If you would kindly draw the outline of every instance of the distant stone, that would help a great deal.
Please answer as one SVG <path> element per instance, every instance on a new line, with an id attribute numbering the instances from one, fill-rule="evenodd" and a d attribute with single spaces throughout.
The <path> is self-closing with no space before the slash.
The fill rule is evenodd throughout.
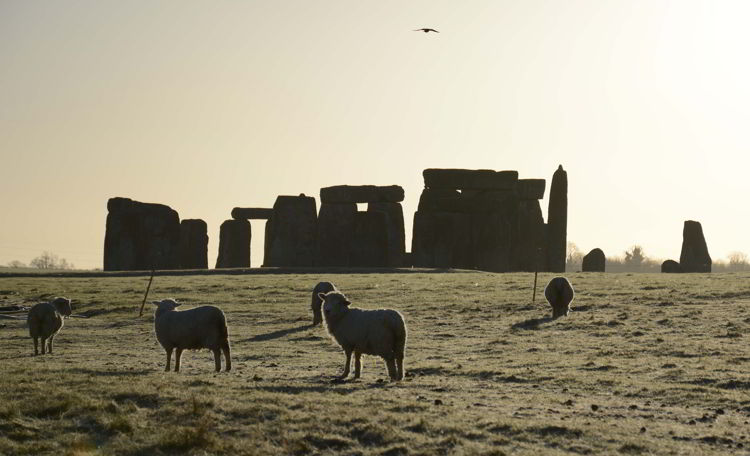
<path id="1" fill-rule="evenodd" d="M 513 257 L 514 259 L 513 270 L 531 272 L 544 270 L 546 258 L 544 254 L 545 250 L 545 227 L 540 202 L 537 200 L 532 199 L 519 201 L 518 212 L 518 238 L 517 242 L 513 243 Z"/>
<path id="2" fill-rule="evenodd" d="M 368 204 L 368 212 L 381 212 L 386 214 L 387 244 L 387 266 L 397 268 L 403 266 L 403 258 L 405 251 L 405 235 L 403 209 L 400 203 L 392 202 L 373 202 Z"/>
<path id="3" fill-rule="evenodd" d="M 245 220 L 235 220 L 234 219 L 223 222 L 220 228 L 219 250 L 217 259 L 216 268 L 247 268 L 251 267 L 250 258 L 251 226 L 249 221 Z"/>
<path id="4" fill-rule="evenodd" d="M 316 266 L 337 266 L 344 267 L 349 266 L 351 237 L 354 230 L 357 207 L 357 203 L 322 203 L 319 211 L 317 227 L 318 231 L 318 251 L 315 262 Z"/>
<path id="5" fill-rule="evenodd" d="M 386 213 L 378 211 L 357 212 L 355 216 L 354 230 L 350 241 L 350 266 L 355 267 L 388 267 L 388 222 Z"/>
<path id="6" fill-rule="evenodd" d="M 180 269 L 208 269 L 207 256 L 207 248 L 208 244 L 207 225 L 205 221 L 198 219 L 187 219 L 180 222 Z"/>
<path id="7" fill-rule="evenodd" d="M 242 220 L 266 220 L 270 218 L 273 213 L 273 209 L 269 208 L 246 208 L 234 207 L 231 213 L 233 219 Z"/>
<path id="8" fill-rule="evenodd" d="M 566 172 L 561 164 L 553 175 L 550 191 L 550 196 L 548 210 L 547 237 L 547 268 L 548 272 L 556 272 L 561 273 L 565 271 L 567 230 L 567 209 L 568 203 L 567 196 L 568 184 Z"/>
<path id="9" fill-rule="evenodd" d="M 108 271 L 166 269 L 179 269 L 180 224 L 178 213 L 166 205 L 139 202 L 126 198 L 109 198 L 107 205 L 108 211 L 104 247 L 104 261 L 103 270 Z"/>
<path id="10" fill-rule="evenodd" d="M 680 263 L 673 260 L 667 260 L 662 263 L 661 268 L 661 273 L 679 273 L 683 272 Z"/>
<path id="11" fill-rule="evenodd" d="M 278 196 L 274 205 L 272 217 L 268 221 L 266 227 L 265 266 L 280 267 L 314 267 L 317 248 L 317 214 L 315 197 L 299 196 Z"/>
<path id="12" fill-rule="evenodd" d="M 545 179 L 518 179 L 517 190 L 518 195 L 521 200 L 535 200 L 542 199 L 544 195 L 546 183 Z"/>
<path id="13" fill-rule="evenodd" d="M 386 186 L 363 185 L 359 186 L 341 185 L 321 188 L 320 192 L 321 204 L 330 203 L 360 203 L 391 202 L 396 203 L 404 200 L 404 191 L 402 187 L 396 185 Z"/>
<path id="14" fill-rule="evenodd" d="M 425 169 L 423 172 L 425 187 L 432 189 L 458 189 L 462 190 L 466 189 L 485 190 L 515 190 L 518 180 L 518 171 L 512 171 L 477 170 L 461 169 Z"/>
<path id="15" fill-rule="evenodd" d="M 605 272 L 605 268 L 606 260 L 604 252 L 600 248 L 595 248 L 583 257 L 582 264 L 582 272 Z"/>
<path id="16" fill-rule="evenodd" d="M 684 222 L 682 248 L 680 258 L 680 262 L 683 272 L 698 272 L 702 273 L 711 272 L 712 261 L 707 248 L 701 225 L 699 222 L 689 220 Z"/>

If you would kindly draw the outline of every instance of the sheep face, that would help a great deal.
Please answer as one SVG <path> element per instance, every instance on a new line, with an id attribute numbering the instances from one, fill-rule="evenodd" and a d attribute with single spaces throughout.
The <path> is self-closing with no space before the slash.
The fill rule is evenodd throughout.
<path id="1" fill-rule="evenodd" d="M 165 299 L 161 301 L 152 301 L 152 304 L 156 305 L 158 310 L 163 310 L 170 311 L 175 309 L 181 305 L 172 299 Z"/>
<path id="2" fill-rule="evenodd" d="M 71 315 L 72 311 L 71 300 L 63 297 L 57 297 L 52 302 L 53 306 L 56 308 L 57 312 L 66 317 Z"/>
<path id="3" fill-rule="evenodd" d="M 322 293 L 318 295 L 321 300 L 323 300 L 323 312 L 327 319 L 336 319 L 340 317 L 348 311 L 348 307 L 351 303 L 342 292 L 333 291 L 326 294 Z"/>

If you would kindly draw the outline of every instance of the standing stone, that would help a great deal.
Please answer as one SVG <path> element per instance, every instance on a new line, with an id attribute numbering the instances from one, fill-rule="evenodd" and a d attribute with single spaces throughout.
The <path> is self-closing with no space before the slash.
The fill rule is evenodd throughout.
<path id="1" fill-rule="evenodd" d="M 712 261 L 708 251 L 707 246 L 700 223 L 695 221 L 684 221 L 682 251 L 681 249 L 680 263 L 683 272 L 702 272 L 704 273 L 711 272 Z"/>
<path id="2" fill-rule="evenodd" d="M 520 200 L 518 210 L 518 237 L 515 243 L 513 270 L 518 271 L 532 272 L 544 270 L 546 258 L 545 254 L 545 227 L 540 202 L 535 199 L 531 200 Z"/>
<path id="3" fill-rule="evenodd" d="M 109 199 L 107 205 L 108 211 L 105 236 L 103 270 L 108 271 L 166 269 L 179 269 L 179 260 L 180 227 L 178 213 L 166 205 L 145 203 L 119 197 Z"/>
<path id="4" fill-rule="evenodd" d="M 543 199 L 545 188 L 546 183 L 545 179 L 518 179 L 517 190 L 518 195 L 521 200 L 534 200 Z"/>
<path id="5" fill-rule="evenodd" d="M 387 252 L 388 256 L 387 263 L 388 267 L 402 267 L 405 250 L 405 236 L 403 210 L 401 204 L 396 202 L 373 202 L 368 204 L 368 212 L 381 212 L 386 214 L 387 242 Z"/>
<path id="6" fill-rule="evenodd" d="M 387 213 L 378 211 L 370 212 L 357 212 L 355 215 L 355 223 L 350 245 L 350 266 L 355 267 L 386 267 L 388 260 L 388 244 Z"/>
<path id="7" fill-rule="evenodd" d="M 512 270 L 513 233 L 517 228 L 517 218 L 496 212 L 497 213 L 483 213 L 473 214 L 471 224 L 475 267 L 481 270 L 493 272 L 508 272 Z"/>
<path id="8" fill-rule="evenodd" d="M 679 273 L 683 272 L 681 267 L 679 263 L 670 259 L 663 262 L 661 266 L 661 273 Z"/>
<path id="9" fill-rule="evenodd" d="M 266 250 L 267 255 L 264 261 L 266 266 L 277 267 L 314 267 L 317 247 L 317 214 L 315 197 L 299 196 L 279 196 L 274 204 L 272 216 L 267 223 Z"/>
<path id="10" fill-rule="evenodd" d="M 436 240 L 434 212 L 419 210 L 415 212 L 413 222 L 413 230 L 411 252 L 411 259 L 413 267 L 430 268 L 435 268 L 434 251 Z"/>
<path id="11" fill-rule="evenodd" d="M 357 208 L 357 203 L 322 203 L 320 209 L 318 217 L 318 234 L 317 238 L 318 250 L 315 266 L 336 266 L 345 267 L 350 265 L 350 255 L 351 239 L 354 231 Z"/>
<path id="12" fill-rule="evenodd" d="M 560 273 L 565 272 L 567 230 L 567 191 L 568 187 L 567 174 L 561 164 L 553 175 L 550 191 L 550 197 L 548 211 L 547 236 L 547 271 Z"/>
<path id="13" fill-rule="evenodd" d="M 180 269 L 208 269 L 207 256 L 207 247 L 208 243 L 207 226 L 205 221 L 198 219 L 187 219 L 180 222 Z"/>
<path id="14" fill-rule="evenodd" d="M 600 248 L 595 248 L 583 257 L 582 264 L 582 272 L 605 272 L 605 266 L 606 260 L 604 252 Z"/>
<path id="15" fill-rule="evenodd" d="M 220 227 L 220 234 L 219 251 L 216 266 L 216 268 L 247 268 L 251 267 L 250 258 L 251 226 L 248 220 L 225 220 Z"/>

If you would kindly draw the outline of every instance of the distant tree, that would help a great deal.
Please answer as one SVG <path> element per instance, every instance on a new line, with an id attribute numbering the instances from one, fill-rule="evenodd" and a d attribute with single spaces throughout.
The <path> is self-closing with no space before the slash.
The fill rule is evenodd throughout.
<path id="1" fill-rule="evenodd" d="M 639 269 L 646 259 L 646 257 L 642 247 L 638 245 L 634 245 L 628 250 L 625 253 L 624 263 L 627 267 L 635 269 Z"/>
<path id="2" fill-rule="evenodd" d="M 566 271 L 571 272 L 580 271 L 581 269 L 583 254 L 574 242 L 568 242 L 566 248 Z"/>
<path id="3" fill-rule="evenodd" d="M 73 269 L 74 265 L 70 263 L 65 259 L 61 259 L 56 255 L 45 250 L 41 255 L 35 258 L 30 262 L 30 266 L 40 269 Z"/>
<path id="4" fill-rule="evenodd" d="M 10 268 L 26 268 L 27 266 L 26 264 L 22 262 L 17 260 L 12 260 L 14 261 L 11 261 L 6 265 Z"/>
<path id="5" fill-rule="evenodd" d="M 748 255 L 742 252 L 734 251 L 728 255 L 729 264 L 733 266 L 748 266 Z"/>

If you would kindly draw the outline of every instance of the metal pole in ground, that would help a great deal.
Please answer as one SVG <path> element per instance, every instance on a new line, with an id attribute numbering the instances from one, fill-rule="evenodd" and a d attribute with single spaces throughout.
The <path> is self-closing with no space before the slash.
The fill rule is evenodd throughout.
<path id="1" fill-rule="evenodd" d="M 155 271 L 153 268 L 152 271 L 147 287 L 142 304 L 140 309 L 139 316 L 140 317 L 142 316 L 144 307 L 149 293 L 150 287 L 152 283 L 154 277 Z"/>

